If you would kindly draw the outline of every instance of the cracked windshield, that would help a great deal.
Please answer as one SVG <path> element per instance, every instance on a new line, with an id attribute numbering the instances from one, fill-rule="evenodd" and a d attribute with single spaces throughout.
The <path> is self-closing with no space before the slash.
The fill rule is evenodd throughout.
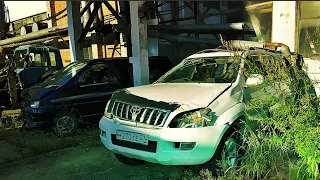
<path id="1" fill-rule="evenodd" d="M 231 83 L 235 81 L 237 77 L 239 66 L 239 62 L 234 59 L 236 58 L 224 57 L 216 57 L 214 58 L 193 58 L 185 60 L 159 79 L 156 83 Z"/>

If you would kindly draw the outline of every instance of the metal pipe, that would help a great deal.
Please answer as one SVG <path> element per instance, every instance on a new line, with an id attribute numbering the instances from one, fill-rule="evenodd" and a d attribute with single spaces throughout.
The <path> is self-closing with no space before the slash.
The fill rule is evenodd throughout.
<path id="1" fill-rule="evenodd" d="M 52 36 L 48 37 L 45 37 L 47 38 L 33 40 L 20 43 L 16 43 L 8 45 L 0 46 L 4 49 L 9 48 L 13 48 L 19 46 L 25 45 L 34 44 L 50 40 L 55 39 L 60 37 L 58 36 Z"/>
<path id="2" fill-rule="evenodd" d="M 19 36 L 2 40 L 0 42 L 0 46 L 3 46 L 8 44 L 17 43 L 24 41 L 32 40 L 35 39 L 47 36 L 54 34 L 56 34 L 57 31 L 61 32 L 67 31 L 68 25 L 66 24 L 64 25 L 58 26 L 50 28 L 49 28 L 35 32 L 32 32 L 23 36 Z"/>
<path id="3" fill-rule="evenodd" d="M 163 39 L 174 42 L 192 43 L 197 44 L 203 44 L 215 46 L 220 45 L 222 44 L 220 40 L 214 39 L 195 38 L 191 37 L 185 37 L 177 35 L 165 34 L 163 34 L 155 32 L 148 32 L 148 36 L 151 37 L 156 38 Z"/>
<path id="4" fill-rule="evenodd" d="M 244 31 L 249 31 L 247 30 L 254 31 L 248 27 L 249 26 L 242 22 L 238 22 L 240 23 L 236 23 L 216 24 L 200 24 L 180 25 L 148 25 L 148 30 L 156 30 L 160 31 L 167 30 L 172 31 L 187 32 L 202 31 L 206 31 L 210 32 L 215 31 L 225 31 L 230 30 L 235 31 L 233 30 Z"/>

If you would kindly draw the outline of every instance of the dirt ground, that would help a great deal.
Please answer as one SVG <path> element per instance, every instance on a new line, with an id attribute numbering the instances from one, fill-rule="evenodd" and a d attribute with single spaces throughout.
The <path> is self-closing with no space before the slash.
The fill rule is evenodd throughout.
<path id="1" fill-rule="evenodd" d="M 89 130 L 83 130 L 71 137 L 58 138 L 47 132 L 35 130 L 22 132 L 18 129 L 6 130 L 0 130 L 0 180 L 18 180 L 22 179 L 43 180 L 58 179 L 69 180 L 77 179 L 86 180 L 105 180 L 112 179 L 116 180 L 125 179 L 129 180 L 142 179 L 181 179 L 180 174 L 184 168 L 177 166 L 164 166 L 157 164 L 147 163 L 136 166 L 130 166 L 121 164 L 114 156 L 112 152 L 106 149 L 101 143 L 98 137 L 99 130 L 97 128 Z"/>
<path id="2" fill-rule="evenodd" d="M 11 164 L 8 167 L 0 169 L 1 179 L 4 180 L 27 179 L 37 180 L 44 179 L 48 180 L 52 179 L 59 180 L 73 179 L 90 180 L 103 180 L 110 179 L 114 180 L 131 179 L 179 179 L 179 174 L 180 168 L 175 166 L 163 166 L 156 164 L 147 163 L 137 166 L 129 166 L 119 163 L 112 153 L 101 146 L 97 147 L 87 148 L 86 149 L 78 147 L 68 148 L 24 159 Z"/>

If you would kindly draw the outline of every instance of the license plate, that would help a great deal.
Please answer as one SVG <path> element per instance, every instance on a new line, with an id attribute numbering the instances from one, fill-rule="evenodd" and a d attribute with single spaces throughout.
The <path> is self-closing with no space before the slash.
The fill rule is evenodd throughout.
<path id="1" fill-rule="evenodd" d="M 123 131 L 120 130 L 116 131 L 116 139 L 130 142 L 146 145 L 148 145 L 148 135 L 146 135 L 138 133 Z"/>

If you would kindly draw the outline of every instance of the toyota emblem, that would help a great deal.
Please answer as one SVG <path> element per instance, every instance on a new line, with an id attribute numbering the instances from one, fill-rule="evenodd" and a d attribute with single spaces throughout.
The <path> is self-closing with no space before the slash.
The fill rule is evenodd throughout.
<path id="1" fill-rule="evenodd" d="M 135 121 L 136 121 L 136 119 L 138 115 L 141 111 L 142 108 L 137 106 L 133 106 L 130 110 L 130 111 L 132 115 L 132 120 Z"/>

